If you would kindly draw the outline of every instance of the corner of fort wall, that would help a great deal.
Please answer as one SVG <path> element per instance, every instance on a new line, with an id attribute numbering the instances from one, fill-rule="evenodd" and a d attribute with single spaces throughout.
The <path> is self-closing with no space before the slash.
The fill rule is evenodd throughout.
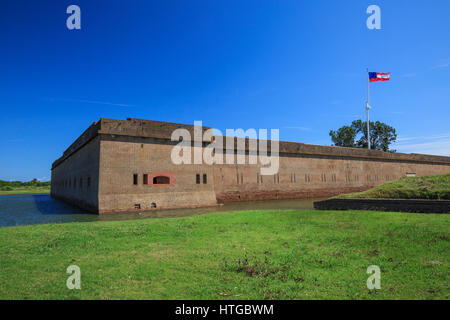
<path id="1" fill-rule="evenodd" d="M 62 160 L 53 165 L 52 169 L 51 188 L 51 196 L 56 199 L 59 199 L 86 210 L 93 212 L 98 212 L 99 169 L 100 163 L 100 137 L 94 136 L 75 151 L 69 154 L 63 155 Z"/>

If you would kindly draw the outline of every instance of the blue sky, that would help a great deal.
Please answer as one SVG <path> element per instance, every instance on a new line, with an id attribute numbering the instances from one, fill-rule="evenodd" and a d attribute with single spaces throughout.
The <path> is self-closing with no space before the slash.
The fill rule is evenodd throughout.
<path id="1" fill-rule="evenodd" d="M 93 122 L 101 117 L 122 119 L 132 117 L 192 124 L 196 119 L 223 131 L 227 128 L 280 128 L 280 140 L 330 145 L 329 131 L 365 116 L 366 84 L 365 68 L 379 72 L 391 72 L 391 81 L 371 83 L 371 119 L 382 121 L 396 127 L 400 141 L 393 147 L 399 151 L 450 155 L 450 1 L 266 1 L 262 0 L 192 1 L 87 1 L 73 0 L 38 1 L 8 0 L 0 2 L 0 123 L 2 130 L 0 141 L 0 179 L 9 180 L 49 179 L 51 163 Z M 66 9 L 71 3 L 81 7 L 81 30 L 68 30 L 66 26 Z M 366 26 L 366 9 L 371 3 L 381 7 L 381 30 L 369 30 Z"/>

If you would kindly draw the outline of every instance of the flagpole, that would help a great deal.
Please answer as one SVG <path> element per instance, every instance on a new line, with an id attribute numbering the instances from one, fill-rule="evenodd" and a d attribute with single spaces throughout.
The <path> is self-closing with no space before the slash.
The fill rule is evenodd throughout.
<path id="1" fill-rule="evenodd" d="M 366 68 L 367 76 L 367 101 L 366 105 L 367 121 L 367 131 L 368 147 L 369 151 L 371 146 L 370 143 L 370 125 L 369 118 L 370 100 L 369 82 L 370 83 L 369 77 L 369 73 L 368 68 Z"/>

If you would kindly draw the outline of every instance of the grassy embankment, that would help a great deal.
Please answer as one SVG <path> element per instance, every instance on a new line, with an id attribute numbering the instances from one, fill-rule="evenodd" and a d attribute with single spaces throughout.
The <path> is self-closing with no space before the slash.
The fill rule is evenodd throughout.
<path id="1" fill-rule="evenodd" d="M 41 182 L 36 180 L 38 179 L 34 179 L 28 182 L 14 181 L 6 181 L 0 180 L 0 195 L 11 194 L 19 194 L 42 193 L 50 193 L 50 182 Z"/>
<path id="2" fill-rule="evenodd" d="M 298 210 L 245 211 L 186 217 L 103 222 L 55 224 L 0 228 L 0 299 L 268 299 L 449 299 L 450 227 L 450 216 L 446 215 L 375 212 Z M 366 286 L 366 268 L 372 264 L 381 267 L 381 290 L 369 291 Z M 81 290 L 66 289 L 66 267 L 77 264 L 81 269 Z"/>
<path id="3" fill-rule="evenodd" d="M 386 198 L 409 199 L 445 199 L 450 200 L 450 174 L 439 175 L 420 177 L 406 177 L 390 182 L 381 185 L 360 193 L 345 194 L 334 197 L 335 198 Z"/>

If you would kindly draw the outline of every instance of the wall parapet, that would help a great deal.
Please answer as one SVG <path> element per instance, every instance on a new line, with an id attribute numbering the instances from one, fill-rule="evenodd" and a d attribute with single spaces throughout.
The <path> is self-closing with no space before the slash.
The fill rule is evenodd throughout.
<path id="1" fill-rule="evenodd" d="M 173 131 L 180 128 L 188 130 L 193 138 L 194 136 L 194 126 L 167 122 L 130 118 L 123 120 L 102 118 L 90 125 L 63 153 L 62 157 L 54 161 L 52 165 L 52 170 L 91 140 L 100 134 L 104 134 L 137 137 L 154 138 L 164 140 L 171 140 L 171 136 Z M 295 142 L 279 141 L 279 155 L 292 155 L 315 156 L 341 158 L 353 158 L 381 161 L 408 162 L 450 165 L 450 157 L 421 154 L 390 153 L 378 150 L 370 150 L 359 148 L 352 148 L 329 146 L 314 145 Z M 223 137 L 227 139 L 240 140 L 245 140 L 244 145 L 244 149 L 240 148 L 234 143 L 234 152 L 239 150 L 244 151 L 249 151 L 249 142 L 252 139 L 245 138 Z M 271 141 L 267 140 L 267 150 L 271 150 Z M 203 132 L 212 127 L 202 127 Z M 226 151 L 226 143 L 224 142 L 224 151 Z M 212 142 L 201 139 L 205 143 Z M 215 140 L 221 136 L 215 136 Z"/>

